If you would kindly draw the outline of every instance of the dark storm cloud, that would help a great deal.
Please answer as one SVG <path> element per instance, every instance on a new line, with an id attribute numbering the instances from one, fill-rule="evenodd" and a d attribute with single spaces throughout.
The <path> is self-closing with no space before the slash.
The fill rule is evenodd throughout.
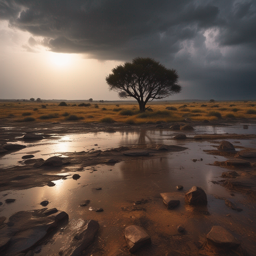
<path id="1" fill-rule="evenodd" d="M 181 79 L 191 85 L 206 89 L 207 93 L 215 92 L 216 84 L 226 86 L 231 83 L 236 84 L 242 80 L 246 83 L 247 93 L 250 97 L 256 97 L 255 80 L 255 59 L 251 58 L 255 55 L 256 33 L 256 1 L 244 0 L 178 0 L 139 0 L 58 0 L 0 0 L 0 19 L 9 20 L 9 25 L 29 32 L 34 36 L 44 37 L 41 43 L 56 52 L 79 53 L 84 53 L 93 58 L 108 60 L 130 60 L 135 57 L 152 57 L 171 67 L 177 68 Z M 30 39 L 26 48 L 31 51 L 37 41 Z M 190 94 L 185 97 L 196 97 L 196 92 L 187 88 Z M 240 95 L 235 89 L 235 93 L 229 96 L 234 98 Z M 235 69 L 237 74 L 232 75 Z M 244 76 L 247 79 L 239 79 Z"/>

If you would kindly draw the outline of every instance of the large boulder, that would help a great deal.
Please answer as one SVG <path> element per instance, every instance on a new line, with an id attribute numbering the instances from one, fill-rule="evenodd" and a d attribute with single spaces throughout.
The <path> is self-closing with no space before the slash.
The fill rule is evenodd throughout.
<path id="1" fill-rule="evenodd" d="M 185 199 L 186 203 L 190 204 L 191 205 L 206 205 L 207 203 L 207 196 L 205 192 L 202 188 L 195 186 L 193 186 L 185 195 Z"/>
<path id="2" fill-rule="evenodd" d="M 65 164 L 69 163 L 69 160 L 64 158 L 62 158 L 58 156 L 54 156 L 49 158 L 41 165 L 44 166 L 54 166 L 52 167 L 63 166 L 61 165 Z"/>
<path id="3" fill-rule="evenodd" d="M 209 233 L 207 235 L 207 239 L 208 243 L 215 246 L 219 248 L 226 249 L 232 249 L 238 247 L 240 244 L 240 242 L 234 238 L 234 236 L 227 231 L 227 230 L 220 226 L 213 226 Z"/>
<path id="4" fill-rule="evenodd" d="M 219 151 L 230 152 L 234 152 L 236 151 L 233 145 L 234 144 L 229 143 L 231 142 L 226 141 L 222 141 L 219 146 L 218 149 Z"/>
<path id="5" fill-rule="evenodd" d="M 127 243 L 129 247 L 129 251 L 132 253 L 136 252 L 139 249 L 143 246 L 151 243 L 151 239 L 149 235 L 147 233 L 142 227 L 136 225 L 132 225 L 125 228 L 125 236 Z"/>

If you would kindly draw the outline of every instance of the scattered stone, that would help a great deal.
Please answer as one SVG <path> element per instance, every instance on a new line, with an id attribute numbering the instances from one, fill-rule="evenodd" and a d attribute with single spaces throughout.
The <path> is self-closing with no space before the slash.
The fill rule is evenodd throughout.
<path id="1" fill-rule="evenodd" d="M 186 139 L 188 137 L 184 134 L 181 133 L 176 135 L 173 137 L 173 139 L 180 140 Z"/>
<path id="2" fill-rule="evenodd" d="M 101 187 L 97 187 L 97 188 L 94 189 L 96 190 L 102 190 L 102 188 Z"/>
<path id="3" fill-rule="evenodd" d="M 101 208 L 89 207 L 89 211 L 102 212 L 104 211 L 103 208 Z"/>
<path id="4" fill-rule="evenodd" d="M 180 130 L 180 125 L 179 124 L 175 124 L 176 125 L 172 125 L 170 128 L 170 130 L 174 131 L 179 130 Z"/>
<path id="5" fill-rule="evenodd" d="M 185 228 L 181 225 L 180 224 L 177 228 L 178 232 L 183 233 L 185 230 Z"/>
<path id="6" fill-rule="evenodd" d="M 168 146 L 166 145 L 160 144 L 162 145 L 156 145 L 156 150 L 163 151 L 167 151 L 168 150 Z"/>
<path id="7" fill-rule="evenodd" d="M 45 200 L 41 202 L 40 205 L 44 206 L 44 207 L 48 205 L 49 203 L 49 201 Z"/>
<path id="8" fill-rule="evenodd" d="M 240 175 L 235 171 L 229 171 L 227 172 L 223 172 L 221 177 L 226 178 L 235 178 Z"/>
<path id="9" fill-rule="evenodd" d="M 26 155 L 22 156 L 22 159 L 29 159 L 34 157 L 34 155 Z"/>
<path id="10" fill-rule="evenodd" d="M 226 206 L 227 206 L 233 210 L 240 212 L 244 210 L 243 209 L 238 207 L 233 203 L 230 201 L 226 199 L 225 198 L 225 202 Z"/>
<path id="11" fill-rule="evenodd" d="M 49 158 L 45 161 L 44 162 L 42 165 L 43 166 L 55 166 L 53 167 L 61 166 L 63 165 L 62 158 L 57 156 L 53 156 L 55 157 L 51 157 Z"/>
<path id="12" fill-rule="evenodd" d="M 185 126 L 181 126 L 180 129 L 180 130 L 185 131 L 191 131 L 195 129 L 190 125 L 183 125 Z"/>
<path id="13" fill-rule="evenodd" d="M 80 205 L 82 207 L 87 206 L 90 202 L 90 200 L 85 200 L 81 202 Z"/>
<path id="14" fill-rule="evenodd" d="M 23 138 L 25 140 L 42 140 L 44 137 L 41 135 L 37 135 L 32 133 L 28 133 L 24 135 Z"/>
<path id="15" fill-rule="evenodd" d="M 188 204 L 193 205 L 206 205 L 207 203 L 207 197 L 205 192 L 202 188 L 195 186 L 193 186 L 185 195 L 185 200 Z"/>
<path id="16" fill-rule="evenodd" d="M 3 146 L 4 149 L 10 151 L 20 150 L 21 149 L 26 148 L 26 146 L 25 145 L 15 144 L 7 144 Z"/>
<path id="17" fill-rule="evenodd" d="M 12 203 L 16 201 L 16 199 L 6 199 L 5 201 L 8 205 L 8 203 Z"/>
<path id="18" fill-rule="evenodd" d="M 146 199 L 140 199 L 142 200 L 138 200 L 133 203 L 133 205 L 139 205 L 148 203 L 148 200 Z"/>
<path id="19" fill-rule="evenodd" d="M 49 209 L 43 212 L 44 215 L 47 216 L 51 215 L 59 211 L 55 208 L 50 208 L 52 209 Z"/>
<path id="20" fill-rule="evenodd" d="M 220 226 L 213 226 L 211 230 L 207 235 L 207 242 L 219 248 L 230 249 L 231 249 L 238 247 L 240 244 L 240 242 L 235 239 L 232 234 L 230 234 L 227 230 Z"/>
<path id="21" fill-rule="evenodd" d="M 183 190 L 183 186 L 181 185 L 177 185 L 176 188 L 178 190 Z"/>
<path id="22" fill-rule="evenodd" d="M 250 167 L 251 165 L 249 161 L 241 160 L 227 160 L 226 162 L 225 160 L 225 164 L 226 166 L 241 167 Z"/>
<path id="23" fill-rule="evenodd" d="M 131 156 L 135 157 L 140 156 L 149 156 L 149 152 L 147 151 L 127 151 L 122 154 L 126 156 Z"/>
<path id="24" fill-rule="evenodd" d="M 180 200 L 173 200 L 173 196 L 172 193 L 160 193 L 161 197 L 163 198 L 163 202 L 167 207 L 167 209 L 173 209 L 180 205 Z"/>
<path id="25" fill-rule="evenodd" d="M 241 150 L 241 151 L 237 153 L 236 157 L 249 158 L 256 158 L 256 150 Z"/>
<path id="26" fill-rule="evenodd" d="M 79 174 L 75 174 L 71 177 L 75 180 L 78 180 L 81 176 Z"/>
<path id="27" fill-rule="evenodd" d="M 149 235 L 147 233 L 142 227 L 134 225 L 132 225 L 125 228 L 125 236 L 127 243 L 129 247 L 129 251 L 132 253 L 136 252 L 139 249 L 143 246 L 151 243 L 151 239 Z"/>
<path id="28" fill-rule="evenodd" d="M 234 144 L 229 143 L 231 142 L 226 141 L 222 141 L 219 146 L 218 149 L 219 151 L 230 152 L 234 152 L 236 151 L 233 145 Z"/>
<path id="29" fill-rule="evenodd" d="M 50 187 L 52 187 L 56 185 L 54 182 L 50 181 L 46 184 Z"/>
<path id="30" fill-rule="evenodd" d="M 192 159 L 193 162 L 197 162 L 197 159 Z"/>

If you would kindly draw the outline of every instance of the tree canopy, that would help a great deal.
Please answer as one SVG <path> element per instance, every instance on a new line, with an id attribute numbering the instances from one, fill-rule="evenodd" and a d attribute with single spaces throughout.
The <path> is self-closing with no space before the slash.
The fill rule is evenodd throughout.
<path id="1" fill-rule="evenodd" d="M 141 113 L 145 111 L 147 102 L 151 101 L 155 99 L 161 99 L 169 96 L 173 94 L 181 91 L 181 86 L 177 84 L 178 79 L 178 75 L 175 69 L 168 69 L 158 62 L 150 58 L 135 58 L 131 63 L 127 62 L 122 65 L 120 65 L 113 69 L 111 74 L 105 78 L 111 90 L 117 91 L 122 98 L 133 97 L 138 101 Z"/>

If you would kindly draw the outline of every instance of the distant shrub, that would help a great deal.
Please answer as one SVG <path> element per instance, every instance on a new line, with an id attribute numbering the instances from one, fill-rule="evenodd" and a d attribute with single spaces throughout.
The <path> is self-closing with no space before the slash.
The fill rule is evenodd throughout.
<path id="1" fill-rule="evenodd" d="M 95 108 L 99 108 L 98 104 L 95 104 L 94 106 Z"/>
<path id="2" fill-rule="evenodd" d="M 119 104 L 116 104 L 116 107 L 119 107 Z"/>
<path id="3" fill-rule="evenodd" d="M 162 111 L 150 112 L 147 112 L 141 113 L 136 116 L 139 118 L 155 117 L 167 117 L 171 116 L 171 112 L 166 110 Z"/>
<path id="4" fill-rule="evenodd" d="M 60 102 L 58 106 L 67 106 L 67 103 L 65 102 Z"/>
<path id="5" fill-rule="evenodd" d="M 250 104 L 247 106 L 253 107 L 256 105 L 254 104 Z"/>
<path id="6" fill-rule="evenodd" d="M 227 108 L 221 108 L 218 110 L 223 111 L 227 110 Z"/>
<path id="7" fill-rule="evenodd" d="M 201 107 L 207 107 L 207 105 L 206 104 L 202 104 Z"/>
<path id="8" fill-rule="evenodd" d="M 78 106 L 75 104 L 71 105 L 74 106 Z"/>
<path id="9" fill-rule="evenodd" d="M 39 108 L 34 108 L 33 111 L 37 111 L 38 109 Z"/>
<path id="10" fill-rule="evenodd" d="M 216 101 L 214 99 L 210 99 L 209 103 L 210 102 L 212 103 Z"/>
<path id="11" fill-rule="evenodd" d="M 190 110 L 187 108 L 183 108 L 179 111 L 185 112 L 189 112 Z"/>
<path id="12" fill-rule="evenodd" d="M 69 114 L 70 113 L 66 112 L 61 115 L 63 116 L 69 116 Z"/>
<path id="13" fill-rule="evenodd" d="M 69 116 L 65 118 L 65 120 L 70 121 L 75 121 L 79 120 L 84 119 L 83 117 L 79 117 L 75 115 L 69 115 Z"/>
<path id="14" fill-rule="evenodd" d="M 236 112 L 240 110 L 237 108 L 232 109 L 233 112 Z"/>
<path id="15" fill-rule="evenodd" d="M 122 110 L 122 108 L 114 108 L 113 111 L 118 112 Z"/>
<path id="16" fill-rule="evenodd" d="M 217 105 L 212 105 L 211 108 L 218 108 L 220 106 L 216 104 Z"/>
<path id="17" fill-rule="evenodd" d="M 104 123 L 114 123 L 115 121 L 110 117 L 106 117 L 100 120 L 100 121 Z"/>
<path id="18" fill-rule="evenodd" d="M 139 114 L 136 116 L 139 118 L 145 118 L 149 117 L 149 113 L 144 113 L 146 112 Z"/>
<path id="19" fill-rule="evenodd" d="M 135 124 L 135 123 L 134 119 L 129 118 L 130 119 L 128 119 L 124 122 L 127 124 Z"/>
<path id="20" fill-rule="evenodd" d="M 237 106 L 235 104 L 231 104 L 230 107 Z"/>
<path id="21" fill-rule="evenodd" d="M 60 116 L 56 113 L 53 114 L 43 115 L 38 118 L 42 119 L 50 119 L 57 118 Z"/>
<path id="22" fill-rule="evenodd" d="M 224 117 L 229 118 L 234 118 L 236 117 L 232 114 L 228 114 Z"/>
<path id="23" fill-rule="evenodd" d="M 118 113 L 121 115 L 131 116 L 135 114 L 134 111 L 126 109 L 122 110 Z"/>
<path id="24" fill-rule="evenodd" d="M 30 116 L 31 114 L 31 112 L 26 112 L 22 113 L 22 116 Z"/>
<path id="25" fill-rule="evenodd" d="M 249 114 L 256 114 L 256 110 L 252 109 L 249 109 L 249 111 L 248 109 L 246 113 Z"/>
<path id="26" fill-rule="evenodd" d="M 46 105 L 41 105 L 42 108 L 46 108 Z"/>
<path id="27" fill-rule="evenodd" d="M 90 115 L 88 115 L 87 118 L 94 118 L 94 116 Z"/>
<path id="28" fill-rule="evenodd" d="M 178 108 L 183 108 L 187 107 L 187 105 L 183 105 Z"/>
<path id="29" fill-rule="evenodd" d="M 11 114 L 10 114 L 6 117 L 11 118 L 15 117 L 15 115 Z"/>
<path id="30" fill-rule="evenodd" d="M 107 109 L 103 107 L 102 109 L 103 111 L 107 110 Z"/>
<path id="31" fill-rule="evenodd" d="M 220 119 L 222 117 L 221 114 L 221 113 L 214 111 L 212 111 L 208 113 L 208 116 L 214 116 Z"/>
<path id="32" fill-rule="evenodd" d="M 205 112 L 199 109 L 195 109 L 190 112 L 195 113 L 202 113 Z"/>
<path id="33" fill-rule="evenodd" d="M 77 106 L 81 107 L 83 106 L 86 107 L 91 106 L 91 104 L 89 103 L 81 103 Z"/>
<path id="34" fill-rule="evenodd" d="M 174 111 L 178 109 L 175 107 L 170 106 L 166 107 L 167 110 L 171 110 Z"/>
<path id="35" fill-rule="evenodd" d="M 23 119 L 24 122 L 28 122 L 35 121 L 35 118 L 31 117 L 27 117 Z"/>

